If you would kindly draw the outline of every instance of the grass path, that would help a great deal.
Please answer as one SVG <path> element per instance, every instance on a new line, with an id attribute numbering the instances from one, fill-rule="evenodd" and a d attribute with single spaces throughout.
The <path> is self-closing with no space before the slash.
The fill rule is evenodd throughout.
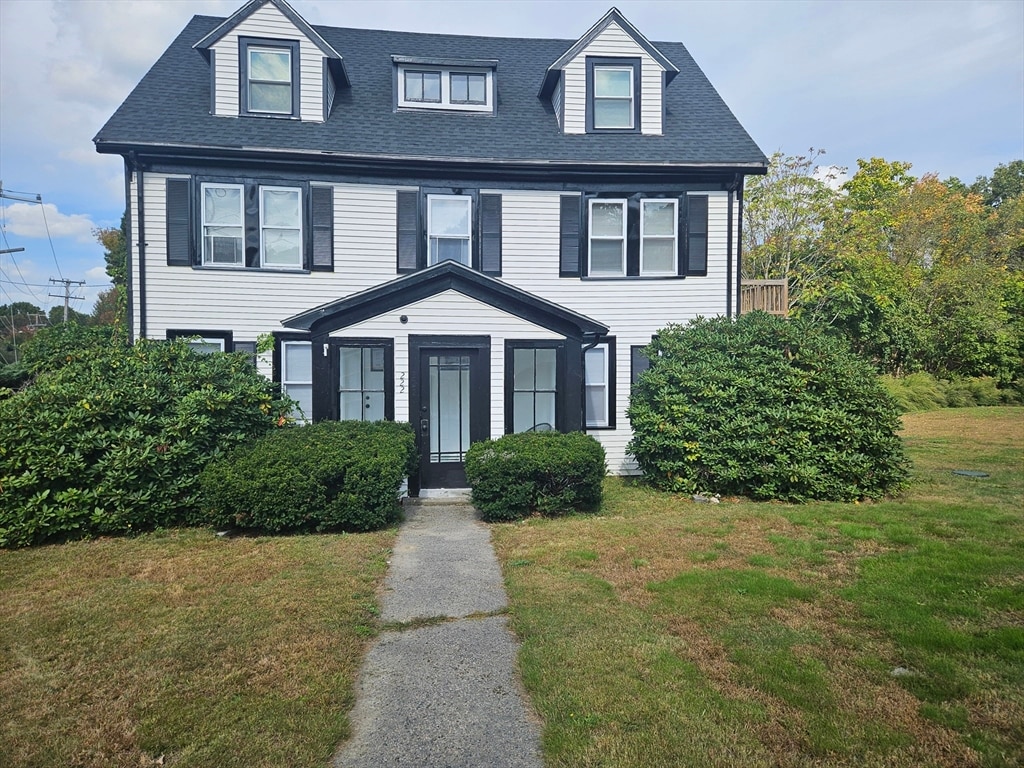
<path id="1" fill-rule="evenodd" d="M 514 627 L 524 643 L 520 658 L 525 684 L 545 724 L 544 747 L 551 766 L 1018 766 L 1024 757 L 1024 409 L 990 408 L 907 416 L 905 436 L 915 464 L 913 487 L 903 499 L 873 504 L 760 505 L 733 499 L 707 506 L 610 478 L 600 516 L 499 525 L 494 536 L 509 587 Z M 950 474 L 956 468 L 984 470 L 991 477 L 977 481 Z"/>

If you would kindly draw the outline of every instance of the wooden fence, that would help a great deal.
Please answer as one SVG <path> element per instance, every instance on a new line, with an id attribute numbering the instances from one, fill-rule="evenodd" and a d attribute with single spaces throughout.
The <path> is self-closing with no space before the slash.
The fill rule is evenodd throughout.
<path id="1" fill-rule="evenodd" d="M 775 280 L 743 280 L 741 284 L 741 314 L 756 310 L 761 310 L 774 315 L 785 317 L 788 312 L 788 285 L 786 280 L 779 279 Z"/>

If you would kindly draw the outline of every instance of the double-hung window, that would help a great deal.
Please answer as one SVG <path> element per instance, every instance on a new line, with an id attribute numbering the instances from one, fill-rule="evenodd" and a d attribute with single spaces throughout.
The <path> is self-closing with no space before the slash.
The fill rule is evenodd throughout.
<path id="1" fill-rule="evenodd" d="M 673 275 L 677 273 L 678 213 L 678 201 L 674 199 L 641 199 L 640 234 L 640 274 L 645 275 Z"/>
<path id="2" fill-rule="evenodd" d="M 260 186 L 260 226 L 262 266 L 281 268 L 301 268 L 303 264 L 302 231 L 302 200 L 301 189 L 269 186 Z"/>
<path id="3" fill-rule="evenodd" d="M 240 43 L 244 72 L 242 94 L 244 114 L 258 114 L 294 116 L 297 99 L 295 97 L 298 45 L 283 41 L 279 46 L 272 41 L 267 42 L 242 39 Z"/>
<path id="4" fill-rule="evenodd" d="M 312 346 L 310 341 L 283 341 L 281 345 L 281 385 L 282 391 L 297 402 L 302 412 L 295 417 L 308 421 L 312 419 Z"/>
<path id="5" fill-rule="evenodd" d="M 447 260 L 455 260 L 467 266 L 472 266 L 472 197 L 467 195 L 427 195 L 428 266 Z"/>
<path id="6" fill-rule="evenodd" d="M 615 340 L 609 337 L 608 341 L 586 350 L 584 360 L 584 373 L 585 423 L 588 428 L 615 428 Z"/>
<path id="7" fill-rule="evenodd" d="M 597 129 L 634 129 L 634 68 L 630 66 L 610 66 L 598 65 L 593 67 L 593 127 Z"/>
<path id="8" fill-rule="evenodd" d="M 236 184 L 202 184 L 202 263 L 208 265 L 244 266 L 243 209 L 243 186 Z"/>
<path id="9" fill-rule="evenodd" d="M 554 347 L 516 346 L 511 349 L 513 374 L 511 406 L 512 410 L 511 432 L 538 431 L 553 431 L 557 425 L 557 351 Z"/>
<path id="10" fill-rule="evenodd" d="M 596 276 L 621 276 L 626 274 L 626 243 L 627 221 L 626 200 L 594 199 L 589 202 L 589 274 Z"/>

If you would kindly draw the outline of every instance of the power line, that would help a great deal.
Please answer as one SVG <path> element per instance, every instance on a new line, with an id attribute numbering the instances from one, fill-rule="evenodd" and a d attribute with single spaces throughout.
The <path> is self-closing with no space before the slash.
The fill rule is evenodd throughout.
<path id="1" fill-rule="evenodd" d="M 0 180 L 0 198 L 9 199 L 19 202 L 38 204 L 40 207 L 49 244 L 54 262 L 61 279 L 63 279 L 63 274 L 60 268 L 47 219 L 45 206 L 41 194 L 37 193 L 32 198 L 30 193 L 21 193 L 5 191 Z"/>

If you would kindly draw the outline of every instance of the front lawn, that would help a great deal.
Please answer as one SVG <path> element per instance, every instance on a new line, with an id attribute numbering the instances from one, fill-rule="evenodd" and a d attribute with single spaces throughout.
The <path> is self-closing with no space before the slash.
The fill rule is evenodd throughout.
<path id="1" fill-rule="evenodd" d="M 188 530 L 122 539 L 105 539 L 0 553 L 0 765 L 102 767 L 164 765 L 233 767 L 323 766 L 348 732 L 347 714 L 353 703 L 353 682 L 369 638 L 375 634 L 375 589 L 383 577 L 394 530 L 371 534 L 222 539 L 207 531 Z"/>
<path id="2" fill-rule="evenodd" d="M 905 438 L 915 465 L 912 488 L 901 500 L 869 504 L 757 504 L 736 500 L 706 505 L 609 478 L 602 514 L 555 520 L 535 519 L 493 528 L 510 593 L 513 626 L 523 641 L 520 662 L 526 687 L 545 724 L 544 749 L 550 766 L 1016 766 L 1024 760 L 1024 408 L 988 408 L 933 412 L 905 417 Z M 953 468 L 985 471 L 985 480 L 952 475 Z"/>

